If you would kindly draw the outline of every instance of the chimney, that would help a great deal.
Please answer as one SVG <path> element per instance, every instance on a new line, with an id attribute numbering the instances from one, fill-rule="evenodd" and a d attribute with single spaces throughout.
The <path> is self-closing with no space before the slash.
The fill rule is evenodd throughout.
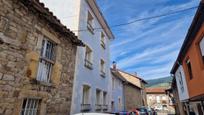
<path id="1" fill-rule="evenodd" d="M 117 69 L 117 65 L 115 61 L 114 62 L 113 60 L 112 65 L 113 70 L 116 70 Z"/>

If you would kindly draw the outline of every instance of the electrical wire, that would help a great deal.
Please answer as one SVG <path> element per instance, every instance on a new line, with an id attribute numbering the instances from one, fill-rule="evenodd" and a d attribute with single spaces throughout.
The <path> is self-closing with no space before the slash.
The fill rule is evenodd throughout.
<path id="1" fill-rule="evenodd" d="M 128 25 L 133 24 L 137 22 L 148 20 L 158 18 L 167 16 L 180 13 L 191 10 L 198 8 L 198 6 L 194 6 L 194 7 L 187 8 L 180 10 L 175 11 L 162 14 L 148 17 L 144 18 L 136 19 L 126 23 L 123 23 L 110 26 L 111 30 L 113 28 L 115 28 Z M 83 29 L 81 30 L 71 30 L 74 32 L 88 31 L 88 29 Z M 94 28 L 94 30 L 108 29 L 110 28 Z"/>

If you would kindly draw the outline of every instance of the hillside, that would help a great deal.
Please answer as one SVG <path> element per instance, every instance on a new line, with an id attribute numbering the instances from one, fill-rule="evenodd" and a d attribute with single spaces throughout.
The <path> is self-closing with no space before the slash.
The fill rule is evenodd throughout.
<path id="1" fill-rule="evenodd" d="M 171 81 L 172 81 L 172 77 L 165 77 L 163 78 L 154 79 L 150 80 L 147 80 L 148 84 L 147 83 L 146 87 L 152 87 L 150 88 L 157 87 L 168 87 L 169 86 Z"/>

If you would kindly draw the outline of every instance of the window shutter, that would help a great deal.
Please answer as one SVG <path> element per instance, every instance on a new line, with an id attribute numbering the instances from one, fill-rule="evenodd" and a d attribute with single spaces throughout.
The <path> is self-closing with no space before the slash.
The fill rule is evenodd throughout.
<path id="1" fill-rule="evenodd" d="M 203 57 L 204 55 L 204 38 L 203 38 L 200 43 L 200 47 L 202 55 Z"/>
<path id="2" fill-rule="evenodd" d="M 51 80 L 54 85 L 59 85 L 62 71 L 62 64 L 60 63 L 61 59 L 62 49 L 60 46 L 56 46 L 56 53 L 55 51 L 56 55 L 55 56 L 56 62 L 53 67 L 52 75 L 51 76 Z"/>
<path id="3" fill-rule="evenodd" d="M 27 75 L 29 77 L 32 79 L 35 79 L 37 77 L 37 73 L 39 61 L 39 57 L 40 57 L 39 53 L 33 51 L 33 52 L 28 53 L 26 56 L 26 60 L 28 64 Z"/>
<path id="4" fill-rule="evenodd" d="M 51 79 L 52 83 L 57 86 L 58 84 L 59 86 L 61 75 L 62 69 L 62 65 L 60 63 L 56 62 L 53 67 L 53 69 Z"/>

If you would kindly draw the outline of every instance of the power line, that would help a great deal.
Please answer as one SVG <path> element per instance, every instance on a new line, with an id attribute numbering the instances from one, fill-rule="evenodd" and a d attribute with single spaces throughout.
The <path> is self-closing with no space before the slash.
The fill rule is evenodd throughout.
<path id="1" fill-rule="evenodd" d="M 110 26 L 110 28 L 115 28 L 128 25 L 138 22 L 142 21 L 147 20 L 158 18 L 167 16 L 171 15 L 176 14 L 187 11 L 198 8 L 198 6 L 193 6 L 195 7 L 192 7 L 180 10 L 175 11 L 162 14 L 148 17 L 144 18 L 136 19 L 126 23 L 123 23 Z M 81 30 L 73 30 L 71 31 L 77 32 L 84 31 L 88 31 L 88 29 L 83 29 Z M 109 28 L 94 28 L 94 30 L 107 29 Z"/>

